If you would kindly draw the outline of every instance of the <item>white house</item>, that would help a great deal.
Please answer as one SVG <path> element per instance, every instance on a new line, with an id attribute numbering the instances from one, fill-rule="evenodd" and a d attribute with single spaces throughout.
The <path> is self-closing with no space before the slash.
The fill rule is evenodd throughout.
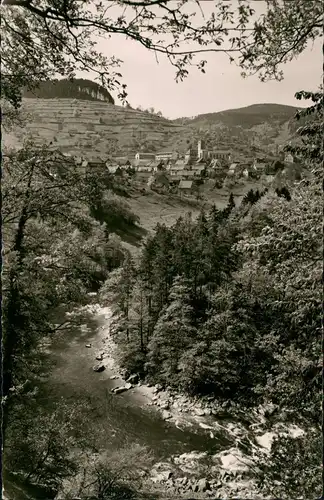
<path id="1" fill-rule="evenodd" d="M 232 163 L 230 166 L 228 171 L 228 175 L 233 176 L 237 171 L 238 163 Z"/>
<path id="2" fill-rule="evenodd" d="M 286 153 L 284 158 L 284 162 L 287 163 L 294 163 L 294 158 L 292 154 L 290 153 Z"/>
<path id="3" fill-rule="evenodd" d="M 157 156 L 153 153 L 147 153 L 137 152 L 135 155 L 135 160 L 153 160 L 157 159 L 154 157 Z"/>
<path id="4" fill-rule="evenodd" d="M 163 152 L 155 154 L 155 159 L 158 161 L 166 161 L 172 159 L 178 159 L 178 153 L 169 151 L 171 152 Z"/>

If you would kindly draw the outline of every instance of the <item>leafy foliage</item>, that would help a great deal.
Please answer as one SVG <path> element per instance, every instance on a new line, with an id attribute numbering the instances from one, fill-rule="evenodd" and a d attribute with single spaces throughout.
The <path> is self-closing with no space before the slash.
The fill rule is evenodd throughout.
<path id="1" fill-rule="evenodd" d="M 185 0 L 177 3 L 167 0 L 148 0 L 142 3 L 135 0 L 122 0 L 110 3 L 108 10 L 101 1 L 71 1 L 62 5 L 50 0 L 41 2 L 14 0 L 5 0 L 1 6 L 3 27 L 2 34 L 2 96 L 16 106 L 20 105 L 22 88 L 34 89 L 40 81 L 47 81 L 58 75 L 72 79 L 78 71 L 95 73 L 101 85 L 107 90 L 116 91 L 121 99 L 126 99 L 126 85 L 121 83 L 121 75 L 118 70 L 122 62 L 114 56 L 108 58 L 97 47 L 98 40 L 103 37 L 108 39 L 116 35 L 122 35 L 137 42 L 147 49 L 166 56 L 175 69 L 177 79 L 182 80 L 188 75 L 190 66 L 195 66 L 205 74 L 207 61 L 198 57 L 210 52 L 222 52 L 239 64 L 245 74 L 258 73 L 261 79 L 282 78 L 281 66 L 301 53 L 308 42 L 320 38 L 323 15 L 320 4 L 317 0 L 310 0 L 306 3 L 302 0 L 280 2 L 273 0 L 267 2 L 267 13 L 257 19 L 254 9 L 247 0 L 241 0 L 236 8 L 227 2 L 217 1 L 211 14 L 205 15 L 203 2 L 198 1 L 188 9 L 189 2 Z"/>
<path id="2" fill-rule="evenodd" d="M 311 498 L 321 498 L 323 493 L 321 485 L 322 483 L 322 469 L 321 465 L 322 459 L 322 437 L 319 429 L 311 429 L 305 435 L 297 437 L 285 436 L 275 440 L 272 446 L 270 457 L 259 462 L 259 466 L 261 470 L 259 481 L 260 481 L 260 486 L 275 498 L 289 499 L 294 498 L 298 499 Z M 284 462 L 286 467 L 281 467 Z"/>
<path id="3" fill-rule="evenodd" d="M 4 258 L 3 288 L 5 292 L 3 305 L 3 393 L 5 402 L 4 431 L 10 419 L 11 406 L 15 404 L 16 388 L 34 376 L 38 365 L 37 360 L 38 345 L 43 337 L 54 335 L 56 328 L 52 323 L 52 317 L 57 307 L 67 304 L 71 307 L 85 302 L 87 292 L 100 286 L 111 270 L 120 265 L 124 258 L 124 252 L 118 240 L 109 235 L 108 226 L 91 217 L 91 206 L 93 202 L 93 194 L 102 188 L 103 178 L 93 170 L 91 183 L 79 166 L 58 153 L 36 148 L 29 144 L 18 152 L 8 152 L 3 158 L 3 220 Z"/>

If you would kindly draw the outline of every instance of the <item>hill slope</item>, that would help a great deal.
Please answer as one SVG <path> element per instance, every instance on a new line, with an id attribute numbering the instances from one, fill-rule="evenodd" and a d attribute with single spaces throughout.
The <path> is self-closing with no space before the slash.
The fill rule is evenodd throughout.
<path id="1" fill-rule="evenodd" d="M 61 98 L 50 99 L 36 98 L 23 98 L 23 113 L 28 116 L 25 126 L 5 135 L 4 140 L 5 145 L 19 145 L 29 133 L 37 143 L 54 141 L 57 147 L 63 151 L 74 154 L 95 155 L 107 156 L 113 150 L 121 152 L 127 152 L 142 149 L 149 151 L 153 151 L 163 146 L 177 131 L 182 130 L 182 126 L 155 115 L 114 105 L 109 103 L 92 100 Z"/>
<path id="2" fill-rule="evenodd" d="M 274 150 L 277 145 L 285 144 L 293 134 L 296 128 L 294 117 L 297 110 L 295 107 L 276 104 L 256 104 L 247 107 L 199 115 L 192 119 L 188 118 L 181 118 L 174 121 L 184 126 L 184 133 L 176 138 L 174 146 L 182 150 L 188 148 L 188 143 L 193 142 L 199 138 L 204 139 L 207 147 L 211 147 L 230 148 L 242 153 L 247 153 L 252 146 L 263 149 L 270 150 Z"/>

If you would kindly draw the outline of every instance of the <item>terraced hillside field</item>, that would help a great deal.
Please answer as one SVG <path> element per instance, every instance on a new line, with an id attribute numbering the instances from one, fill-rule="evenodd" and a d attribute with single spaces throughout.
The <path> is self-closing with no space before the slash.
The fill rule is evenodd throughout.
<path id="1" fill-rule="evenodd" d="M 137 150 L 144 144 L 146 149 L 163 148 L 163 145 L 169 142 L 170 138 L 182 130 L 182 126 L 160 117 L 143 112 L 118 106 L 105 102 L 64 98 L 45 99 L 39 98 L 24 98 L 23 103 L 23 114 L 27 118 L 23 127 L 9 133 L 5 133 L 3 139 L 4 145 L 13 146 L 19 146 L 28 135 L 32 137 L 36 143 L 48 143 L 53 142 L 56 147 L 67 153 L 94 156 L 98 155 L 107 156 L 112 150 L 126 152 Z"/>

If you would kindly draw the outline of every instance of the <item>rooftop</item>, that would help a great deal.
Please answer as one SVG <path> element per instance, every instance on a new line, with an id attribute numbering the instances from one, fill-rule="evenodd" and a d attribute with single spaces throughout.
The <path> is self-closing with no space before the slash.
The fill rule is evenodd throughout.
<path id="1" fill-rule="evenodd" d="M 192 187 L 193 181 L 183 180 L 181 180 L 179 184 L 179 188 L 182 189 L 191 189 Z"/>

